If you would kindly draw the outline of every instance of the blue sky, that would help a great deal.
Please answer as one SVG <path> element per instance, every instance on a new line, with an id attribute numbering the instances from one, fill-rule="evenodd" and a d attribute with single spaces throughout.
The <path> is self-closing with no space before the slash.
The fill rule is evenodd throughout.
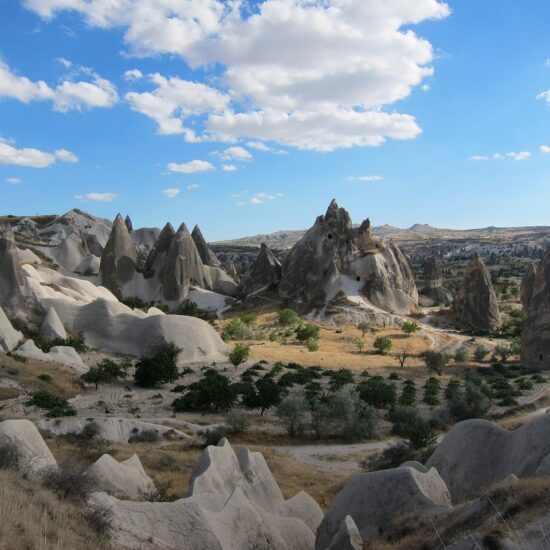
<path id="1" fill-rule="evenodd" d="M 130 214 L 136 226 L 199 223 L 208 241 L 309 226 L 334 196 L 357 223 L 369 215 L 375 225 L 409 226 L 417 222 L 442 227 L 466 228 L 487 226 L 550 225 L 550 92 L 550 5 L 544 0 L 523 3 L 497 0 L 479 2 L 380 0 L 269 0 L 243 3 L 232 10 L 223 0 L 167 0 L 161 5 L 153 0 L 25 0 L 0 0 L 0 212 L 16 214 L 61 213 L 75 206 L 110 219 L 119 211 Z"/>

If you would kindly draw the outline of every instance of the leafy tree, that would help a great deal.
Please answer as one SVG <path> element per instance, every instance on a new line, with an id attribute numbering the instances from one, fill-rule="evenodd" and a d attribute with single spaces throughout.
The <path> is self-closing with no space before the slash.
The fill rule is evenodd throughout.
<path id="1" fill-rule="evenodd" d="M 243 404 L 249 408 L 257 408 L 261 410 L 260 415 L 263 416 L 263 413 L 268 409 L 279 404 L 281 400 L 281 395 L 283 388 L 274 381 L 272 377 L 268 376 L 264 376 L 256 381 L 245 396 L 243 396 Z"/>
<path id="2" fill-rule="evenodd" d="M 278 323 L 283 326 L 291 326 L 296 324 L 299 320 L 297 313 L 292 309 L 288 308 L 284 308 L 279 312 L 278 319 Z"/>
<path id="3" fill-rule="evenodd" d="M 341 368 L 336 371 L 330 371 L 328 375 L 330 379 L 330 390 L 334 391 L 338 390 L 344 386 L 344 385 L 353 383 L 354 379 L 352 371 L 346 368 Z"/>
<path id="4" fill-rule="evenodd" d="M 281 401 L 277 408 L 277 415 L 281 421 L 285 424 L 289 435 L 293 437 L 302 432 L 304 427 L 304 421 L 308 406 L 307 401 L 302 393 L 295 390 L 293 390 Z"/>
<path id="5" fill-rule="evenodd" d="M 414 381 L 410 380 L 406 380 L 403 386 L 401 394 L 399 400 L 399 404 L 406 406 L 413 406 L 416 401 L 416 389 Z"/>
<path id="6" fill-rule="evenodd" d="M 252 339 L 253 335 L 252 331 L 248 325 L 244 323 L 241 319 L 230 319 L 225 325 L 222 331 L 221 337 L 224 341 L 235 340 L 247 340 Z"/>
<path id="7" fill-rule="evenodd" d="M 208 369 L 200 380 L 190 385 L 186 394 L 174 401 L 172 405 L 175 412 L 216 410 L 217 411 L 227 411 L 233 406 L 237 398 L 239 389 L 239 385 L 235 384 L 231 384 L 229 378 L 213 369 Z"/>
<path id="8" fill-rule="evenodd" d="M 445 392 L 445 397 L 447 400 L 451 400 L 459 396 L 461 391 L 461 384 L 459 380 L 453 377 L 448 383 Z"/>
<path id="9" fill-rule="evenodd" d="M 405 334 L 409 335 L 414 333 L 420 330 L 420 328 L 418 324 L 414 322 L 410 321 L 406 321 L 401 327 L 401 329 Z"/>
<path id="10" fill-rule="evenodd" d="M 450 357 L 445 353 L 433 350 L 428 350 L 430 351 L 423 352 L 421 356 L 428 370 L 437 372 L 440 376 L 444 367 L 449 363 Z"/>
<path id="11" fill-rule="evenodd" d="M 468 361 L 470 357 L 469 349 L 465 346 L 460 346 L 456 351 L 454 355 L 454 358 L 455 362 L 460 363 L 464 363 Z"/>
<path id="12" fill-rule="evenodd" d="M 247 360 L 250 354 L 250 347 L 242 344 L 236 344 L 229 356 L 230 361 L 235 367 Z"/>
<path id="13" fill-rule="evenodd" d="M 361 322 L 359 323 L 358 323 L 357 327 L 361 332 L 361 336 L 363 339 L 365 335 L 369 330 L 370 332 L 370 325 L 366 322 Z"/>
<path id="14" fill-rule="evenodd" d="M 385 336 L 378 336 L 375 340 L 373 346 L 377 351 L 379 353 L 383 355 L 387 352 L 391 350 L 393 344 L 390 338 Z"/>
<path id="15" fill-rule="evenodd" d="M 311 339 L 318 340 L 320 337 L 320 328 L 314 325 L 306 324 L 302 324 L 295 328 L 296 339 L 301 342 L 305 342 Z"/>
<path id="16" fill-rule="evenodd" d="M 474 359 L 478 362 L 482 362 L 487 355 L 488 355 L 490 351 L 487 347 L 483 345 L 478 345 L 474 352 Z"/>
<path id="17" fill-rule="evenodd" d="M 407 432 L 406 437 L 412 446 L 416 449 L 420 449 L 433 446 L 437 441 L 437 436 L 434 430 L 424 421 L 420 421 L 410 426 Z"/>
<path id="18" fill-rule="evenodd" d="M 487 396 L 483 393 L 479 387 L 470 381 L 466 383 L 463 391 L 458 392 L 450 399 L 448 407 L 450 415 L 454 420 L 459 421 L 475 418 L 483 418 L 486 414 L 490 407 L 491 403 Z"/>
<path id="19" fill-rule="evenodd" d="M 363 350 L 365 346 L 365 341 L 359 338 L 356 338 L 354 341 L 355 346 L 358 348 L 359 353 L 361 353 Z"/>
<path id="20" fill-rule="evenodd" d="M 136 366 L 134 377 L 137 385 L 143 387 L 153 387 L 159 384 L 171 383 L 178 379 L 179 375 L 177 367 L 177 359 L 182 350 L 173 343 L 168 343 L 163 346 L 158 353 L 150 357 L 145 356 L 141 357 Z"/>
<path id="21" fill-rule="evenodd" d="M 379 409 L 392 407 L 396 401 L 396 388 L 394 384 L 386 381 L 381 377 L 377 376 L 373 376 L 360 383 L 357 388 L 360 398 L 364 400 L 367 404 L 371 405 Z"/>
<path id="22" fill-rule="evenodd" d="M 319 350 L 319 345 L 318 341 L 314 338 L 309 338 L 306 342 L 306 346 L 308 351 L 310 352 L 314 352 Z"/>
<path id="23" fill-rule="evenodd" d="M 81 379 L 86 383 L 94 384 L 97 391 L 99 383 L 111 383 L 120 379 L 125 379 L 131 366 L 131 361 L 127 359 L 117 362 L 106 358 L 81 376 Z"/>
<path id="24" fill-rule="evenodd" d="M 512 347 L 508 344 L 507 344 L 501 343 L 503 344 L 498 344 L 495 348 L 495 353 L 499 356 L 503 362 L 506 362 L 508 359 L 513 353 Z"/>
<path id="25" fill-rule="evenodd" d="M 402 348 L 401 348 L 396 357 L 397 361 L 399 362 L 400 368 L 403 368 L 406 362 L 411 356 L 410 349 L 406 346 Z"/>
<path id="26" fill-rule="evenodd" d="M 439 380 L 431 376 L 426 382 L 424 388 L 424 396 L 423 401 L 430 406 L 434 406 L 440 403 L 438 395 L 440 391 L 440 384 Z"/>

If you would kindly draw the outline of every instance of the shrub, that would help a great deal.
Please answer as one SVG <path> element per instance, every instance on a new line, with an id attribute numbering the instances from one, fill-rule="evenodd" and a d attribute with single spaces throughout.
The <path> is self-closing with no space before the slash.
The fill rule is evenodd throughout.
<path id="1" fill-rule="evenodd" d="M 306 324 L 302 324 L 295 328 L 295 334 L 298 341 L 302 342 L 306 342 L 311 339 L 316 340 L 320 339 L 320 328 L 314 325 Z"/>
<path id="2" fill-rule="evenodd" d="M 257 321 L 257 316 L 253 314 L 242 314 L 240 317 L 240 321 L 246 325 L 246 326 L 251 327 L 255 325 Z"/>
<path id="3" fill-rule="evenodd" d="M 513 350 L 511 346 L 508 344 L 498 344 L 495 348 L 495 353 L 501 358 L 502 362 L 506 362 L 511 355 L 513 354 Z"/>
<path id="4" fill-rule="evenodd" d="M 362 338 L 364 338 L 365 334 L 369 331 L 370 331 L 370 326 L 368 323 L 364 322 L 360 322 L 357 326 L 357 327 L 359 331 L 360 329 Z"/>
<path id="5" fill-rule="evenodd" d="M 416 457 L 410 445 L 404 441 L 400 441 L 388 447 L 381 452 L 360 461 L 360 465 L 364 471 L 376 471 L 389 469 L 398 467 L 405 462 L 416 459 Z"/>
<path id="6" fill-rule="evenodd" d="M 355 346 L 358 348 L 359 353 L 361 353 L 363 350 L 365 346 L 365 341 L 359 338 L 356 338 L 354 341 Z"/>
<path id="7" fill-rule="evenodd" d="M 407 380 L 404 384 L 402 390 L 399 400 L 399 405 L 412 406 L 416 403 L 416 390 L 414 382 L 411 380 Z"/>
<path id="8" fill-rule="evenodd" d="M 27 405 L 39 407 L 48 411 L 47 416 L 54 418 L 66 416 L 73 416 L 77 413 L 69 404 L 67 400 L 53 395 L 47 392 L 40 391 L 33 394 L 31 398 L 27 401 Z"/>
<path id="9" fill-rule="evenodd" d="M 346 368 L 341 368 L 336 371 L 329 371 L 328 375 L 330 379 L 330 390 L 335 391 L 347 384 L 353 383 L 354 379 L 353 372 Z"/>
<path id="10" fill-rule="evenodd" d="M 306 346 L 308 351 L 310 352 L 314 352 L 319 350 L 319 344 L 317 340 L 313 338 L 309 338 L 306 342 Z"/>
<path id="11" fill-rule="evenodd" d="M 47 354 L 53 347 L 60 346 L 64 346 L 73 347 L 77 352 L 82 353 L 87 351 L 84 335 L 80 333 L 74 335 L 70 335 L 64 339 L 58 338 L 51 340 L 45 340 L 40 337 L 33 338 L 35 345 Z"/>
<path id="12" fill-rule="evenodd" d="M 423 352 L 421 356 L 426 366 L 430 371 L 434 371 L 441 375 L 443 369 L 448 363 L 450 359 L 448 355 L 445 353 L 433 350 L 428 350 L 430 351 Z"/>
<path id="13" fill-rule="evenodd" d="M 188 299 L 186 299 L 181 305 L 178 310 L 178 314 L 186 316 L 199 317 L 201 316 L 201 311 L 196 303 Z"/>
<path id="14" fill-rule="evenodd" d="M 246 416 L 243 412 L 236 409 L 231 409 L 228 413 L 226 417 L 226 421 L 231 430 L 233 434 L 240 434 L 244 432 L 247 428 L 249 424 L 248 418 Z"/>
<path id="15" fill-rule="evenodd" d="M 475 418 L 483 418 L 490 407 L 490 401 L 480 388 L 470 381 L 467 381 L 463 391 L 459 391 L 450 399 L 448 407 L 450 416 L 456 421 L 460 421 Z"/>
<path id="16" fill-rule="evenodd" d="M 396 389 L 394 383 L 385 382 L 383 378 L 378 376 L 374 376 L 366 379 L 359 384 L 357 388 L 360 398 L 373 407 L 380 409 L 392 407 L 396 401 Z"/>
<path id="17" fill-rule="evenodd" d="M 226 323 L 222 332 L 221 336 L 224 341 L 235 340 L 249 340 L 253 338 L 253 333 L 249 326 L 244 323 L 241 319 L 232 319 Z"/>
<path id="18" fill-rule="evenodd" d="M 39 374 L 37 378 L 42 381 L 47 383 L 51 383 L 53 379 L 52 380 L 52 376 L 46 373 Z"/>
<path id="19" fill-rule="evenodd" d="M 134 377 L 137 385 L 143 387 L 153 387 L 159 384 L 171 383 L 178 379 L 179 375 L 177 367 L 177 359 L 182 350 L 172 343 L 169 343 L 164 345 L 158 353 L 151 357 L 141 357 L 136 366 Z"/>
<path id="20" fill-rule="evenodd" d="M 308 406 L 307 402 L 303 394 L 297 391 L 291 391 L 280 403 L 277 408 L 277 415 L 281 421 L 285 424 L 288 434 L 293 437 L 303 432 L 305 416 Z"/>
<path id="21" fill-rule="evenodd" d="M 149 443 L 156 442 L 161 440 L 161 435 L 157 430 L 153 429 L 147 429 L 140 431 L 136 429 L 136 432 L 131 434 L 128 439 L 128 443 Z"/>
<path id="22" fill-rule="evenodd" d="M 433 446 L 437 441 L 437 436 L 434 430 L 424 421 L 420 421 L 410 426 L 407 431 L 406 436 L 411 445 L 416 449 L 420 449 Z"/>
<path id="23" fill-rule="evenodd" d="M 423 401 L 430 406 L 434 406 L 440 403 L 438 396 L 440 389 L 440 384 L 439 380 L 431 376 L 426 382 L 424 388 L 424 396 Z"/>
<path id="24" fill-rule="evenodd" d="M 461 388 L 461 384 L 459 380 L 453 377 L 448 383 L 445 392 L 445 397 L 447 400 L 451 400 L 460 395 Z"/>
<path id="25" fill-rule="evenodd" d="M 236 344 L 229 356 L 230 362 L 235 366 L 239 365 L 248 359 L 250 352 L 250 347 L 242 344 Z"/>
<path id="26" fill-rule="evenodd" d="M 297 313 L 292 309 L 288 308 L 284 308 L 279 312 L 278 319 L 278 323 L 283 326 L 291 326 L 296 324 L 299 320 Z"/>
<path id="27" fill-rule="evenodd" d="M 8 439 L 0 441 L 0 470 L 4 470 L 8 469 L 17 468 L 19 464 L 21 458 L 21 454 L 17 447 Z"/>
<path id="28" fill-rule="evenodd" d="M 460 363 L 464 363 L 468 361 L 470 357 L 470 354 L 468 349 L 466 346 L 462 346 L 455 351 L 454 358 L 455 362 Z"/>
<path id="29" fill-rule="evenodd" d="M 373 346 L 375 350 L 379 353 L 383 355 L 387 352 L 390 351 L 393 345 L 391 339 L 385 336 L 378 336 L 374 341 Z"/>
<path id="30" fill-rule="evenodd" d="M 418 324 L 414 322 L 410 321 L 406 321 L 401 327 L 401 329 L 405 334 L 409 335 L 414 333 L 420 330 L 420 328 Z"/>
<path id="31" fill-rule="evenodd" d="M 87 503 L 85 515 L 86 519 L 93 529 L 100 535 L 104 537 L 107 537 L 113 525 L 113 514 L 111 509 L 105 505 L 94 502 L 92 503 Z"/>
<path id="32" fill-rule="evenodd" d="M 518 379 L 517 381 L 516 379 L 516 384 L 519 390 L 523 390 L 528 391 L 533 389 L 533 383 L 531 380 L 523 379 Z"/>
<path id="33" fill-rule="evenodd" d="M 404 437 L 407 433 L 410 427 L 414 424 L 421 421 L 420 413 L 416 407 L 412 406 L 397 406 L 388 413 L 388 420 L 393 423 L 392 430 L 392 434 Z"/>
<path id="34" fill-rule="evenodd" d="M 128 371 L 132 364 L 130 360 L 125 359 L 117 363 L 114 361 L 109 359 L 105 359 L 94 367 L 91 367 L 89 371 L 81 376 L 81 379 L 85 382 L 95 384 L 96 391 L 100 383 L 111 383 L 120 379 L 126 378 Z"/>
<path id="35" fill-rule="evenodd" d="M 478 362 L 482 362 L 487 355 L 488 355 L 490 351 L 487 347 L 483 345 L 478 345 L 480 346 L 477 346 L 474 352 L 474 359 Z"/>
<path id="36" fill-rule="evenodd" d="M 229 383 L 231 382 L 227 377 L 212 369 L 208 369 L 199 381 L 189 385 L 187 393 L 173 402 L 172 407 L 175 412 L 216 410 L 217 411 L 226 411 L 230 409 L 236 401 L 238 393 L 238 385 Z"/>
<path id="37" fill-rule="evenodd" d="M 64 462 L 55 467 L 48 468 L 42 475 L 42 481 L 45 486 L 57 493 L 60 497 L 71 499 L 77 501 L 86 501 L 88 497 L 94 489 L 94 481 L 92 477 L 87 475 L 84 471 L 71 462 Z"/>

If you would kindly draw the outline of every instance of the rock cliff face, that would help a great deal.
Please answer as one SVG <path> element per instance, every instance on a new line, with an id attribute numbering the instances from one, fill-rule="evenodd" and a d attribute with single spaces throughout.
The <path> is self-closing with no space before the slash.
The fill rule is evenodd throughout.
<path id="1" fill-rule="evenodd" d="M 262 243 L 258 256 L 247 272 L 243 277 L 237 293 L 242 296 L 246 296 L 264 288 L 273 288 L 278 284 L 281 279 L 281 274 L 282 270 L 281 265 L 270 249 L 266 245 Z"/>
<path id="2" fill-rule="evenodd" d="M 536 276 L 536 268 L 534 263 L 530 263 L 527 268 L 522 278 L 521 285 L 520 294 L 520 298 L 524 313 L 527 317 L 529 306 L 533 296 L 535 282 Z"/>
<path id="3" fill-rule="evenodd" d="M 214 253 L 211 251 L 206 242 L 198 225 L 195 226 L 191 234 L 202 261 L 205 265 L 212 266 L 218 266 L 220 265 L 218 260 Z"/>
<path id="4" fill-rule="evenodd" d="M 428 259 L 425 265 L 423 272 L 423 277 L 424 285 L 420 292 L 435 303 L 447 306 L 451 304 L 453 299 L 450 291 L 446 288 L 443 285 L 441 269 L 438 260 L 433 256 Z"/>
<path id="5" fill-rule="evenodd" d="M 538 265 L 533 281 L 522 282 L 522 303 L 527 309 L 527 314 L 523 329 L 522 340 L 522 365 L 529 367 L 550 367 L 550 247 L 544 257 Z"/>
<path id="6" fill-rule="evenodd" d="M 501 320 L 499 312 L 497 299 L 492 284 L 490 274 L 479 254 L 475 253 L 466 267 L 464 278 L 453 308 L 457 321 L 464 329 L 479 332 L 493 332 L 499 329 L 501 325 Z"/>
<path id="7" fill-rule="evenodd" d="M 119 213 L 116 218 L 110 235 L 102 254 L 100 268 L 103 286 L 109 289 L 119 299 L 123 297 L 123 289 L 124 285 L 131 282 L 135 275 L 137 263 L 137 252 L 125 222 Z"/>
<path id="8" fill-rule="evenodd" d="M 17 251 L 12 230 L 9 226 L 2 226 L 0 229 L 0 304 L 8 314 L 13 313 L 16 308 L 21 304 L 23 294 L 24 280 L 23 273 L 19 264 Z"/>
<path id="9" fill-rule="evenodd" d="M 361 302 L 365 305 L 396 313 L 408 313 L 418 304 L 418 296 L 411 265 L 398 246 L 390 241 L 383 241 L 372 238 L 370 220 L 365 220 L 357 230 L 353 228 L 349 214 L 333 200 L 324 216 L 319 216 L 314 225 L 290 251 L 283 265 L 283 274 L 279 289 L 281 297 L 285 300 L 302 304 L 311 308 L 322 308 L 335 298 L 350 297 L 356 302 Z"/>

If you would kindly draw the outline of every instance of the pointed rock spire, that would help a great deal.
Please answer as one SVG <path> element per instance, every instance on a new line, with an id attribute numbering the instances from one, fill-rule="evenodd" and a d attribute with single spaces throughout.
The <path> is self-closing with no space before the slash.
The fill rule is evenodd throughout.
<path id="1" fill-rule="evenodd" d="M 15 301 L 21 296 L 24 286 L 24 276 L 20 266 L 13 231 L 9 225 L 0 226 L 0 306 L 7 306 Z"/>
<path id="2" fill-rule="evenodd" d="M 63 325 L 54 307 L 50 307 L 47 312 L 43 322 L 41 326 L 39 334 L 43 339 L 48 340 L 65 339 L 67 338 L 67 334 Z"/>
<path id="3" fill-rule="evenodd" d="M 282 268 L 281 264 L 266 244 L 262 243 L 257 257 L 243 278 L 239 287 L 239 294 L 245 296 L 263 288 L 272 288 L 278 284 L 281 279 L 282 273 Z"/>
<path id="4" fill-rule="evenodd" d="M 194 241 L 200 256 L 204 264 L 210 266 L 220 266 L 219 261 L 206 242 L 198 225 L 195 225 L 191 235 Z"/>
<path id="5" fill-rule="evenodd" d="M 450 305 L 453 299 L 452 294 L 448 289 L 443 286 L 442 274 L 439 262 L 436 257 L 432 256 L 427 261 L 424 267 L 423 276 L 424 285 L 420 292 L 434 302 L 446 306 Z"/>
<path id="6" fill-rule="evenodd" d="M 127 215 L 125 219 L 125 224 L 129 232 L 132 232 L 133 230 L 133 224 L 131 219 L 129 215 Z"/>

